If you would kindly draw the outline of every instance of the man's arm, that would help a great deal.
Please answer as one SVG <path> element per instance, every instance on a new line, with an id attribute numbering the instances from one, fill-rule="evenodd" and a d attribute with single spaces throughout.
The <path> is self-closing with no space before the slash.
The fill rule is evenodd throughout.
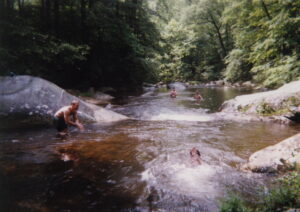
<path id="1" fill-rule="evenodd" d="M 73 120 L 78 128 L 81 130 L 84 130 L 84 128 L 82 124 L 80 122 L 77 115 L 77 112 L 74 112 L 73 115 Z"/>

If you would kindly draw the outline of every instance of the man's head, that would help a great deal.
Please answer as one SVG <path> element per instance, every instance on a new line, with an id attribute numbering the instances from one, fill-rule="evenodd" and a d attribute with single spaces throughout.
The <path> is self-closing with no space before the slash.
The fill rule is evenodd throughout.
<path id="1" fill-rule="evenodd" d="M 72 111 L 76 111 L 79 107 L 79 101 L 75 100 L 74 99 L 71 103 L 71 109 Z"/>

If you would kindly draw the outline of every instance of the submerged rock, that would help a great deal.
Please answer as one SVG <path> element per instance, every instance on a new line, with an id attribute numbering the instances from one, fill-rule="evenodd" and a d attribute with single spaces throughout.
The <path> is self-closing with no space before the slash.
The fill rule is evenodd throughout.
<path id="1" fill-rule="evenodd" d="M 186 88 L 186 87 L 185 83 L 179 82 L 176 82 L 168 84 L 167 88 L 168 87 L 170 89 L 175 88 L 177 90 L 185 90 Z"/>
<path id="2" fill-rule="evenodd" d="M 252 154 L 249 159 L 249 162 L 242 166 L 242 170 L 250 170 L 254 172 L 268 173 L 273 172 L 282 172 L 294 169 L 300 162 L 300 133 L 299 133 L 275 145 L 267 147 Z"/>
<path id="3" fill-rule="evenodd" d="M 48 124 L 52 122 L 52 117 L 57 110 L 63 106 L 69 105 L 72 100 L 76 100 L 80 101 L 80 107 L 78 113 L 80 119 L 85 122 L 106 122 L 117 121 L 127 119 L 127 117 L 105 109 L 85 102 L 78 98 L 66 92 L 66 91 L 52 83 L 41 78 L 29 76 L 16 76 L 14 77 L 0 77 L 0 119 L 3 123 L 10 120 L 16 123 L 23 123 L 27 125 Z M 5 127 L 2 123 L 1 127 Z"/>

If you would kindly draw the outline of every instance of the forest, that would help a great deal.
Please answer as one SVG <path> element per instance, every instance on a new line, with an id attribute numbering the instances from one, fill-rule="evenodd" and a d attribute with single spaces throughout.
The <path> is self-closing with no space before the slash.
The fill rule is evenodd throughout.
<path id="1" fill-rule="evenodd" d="M 74 88 L 83 90 L 90 87 L 99 88 L 106 86 L 131 90 L 139 89 L 144 82 L 198 81 L 205 82 L 222 79 L 231 82 L 251 81 L 269 88 L 275 88 L 300 77 L 300 63 L 299 59 L 300 47 L 300 0 L 140 0 L 0 0 L 0 75 L 7 75 L 13 73 L 19 75 L 27 74 L 41 77 L 51 81 L 64 88 Z"/>

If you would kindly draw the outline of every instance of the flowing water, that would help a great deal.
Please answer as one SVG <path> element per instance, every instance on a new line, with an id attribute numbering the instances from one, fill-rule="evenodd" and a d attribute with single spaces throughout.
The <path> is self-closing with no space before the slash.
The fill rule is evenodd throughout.
<path id="1" fill-rule="evenodd" d="M 196 89 L 179 90 L 177 99 L 170 99 L 167 90 L 150 92 L 138 97 L 129 97 L 124 105 L 113 107 L 113 110 L 131 117 L 131 120 L 110 124 L 100 124 L 88 125 L 85 132 L 80 133 L 73 129 L 70 136 L 65 141 L 55 137 L 55 130 L 50 128 L 34 129 L 13 129 L 0 132 L 0 211 L 145 211 L 218 211 L 219 200 L 230 191 L 239 193 L 253 199 L 269 178 L 264 175 L 246 173 L 239 171 L 238 167 L 245 162 L 252 153 L 262 148 L 273 144 L 294 134 L 299 131 L 299 127 L 257 122 L 236 122 L 222 119 L 214 114 L 224 101 L 238 95 L 251 92 L 236 89 L 214 88 L 200 88 L 205 101 L 195 102 L 192 97 Z M 190 159 L 189 152 L 195 146 L 201 153 L 202 165 L 197 165 Z"/>

